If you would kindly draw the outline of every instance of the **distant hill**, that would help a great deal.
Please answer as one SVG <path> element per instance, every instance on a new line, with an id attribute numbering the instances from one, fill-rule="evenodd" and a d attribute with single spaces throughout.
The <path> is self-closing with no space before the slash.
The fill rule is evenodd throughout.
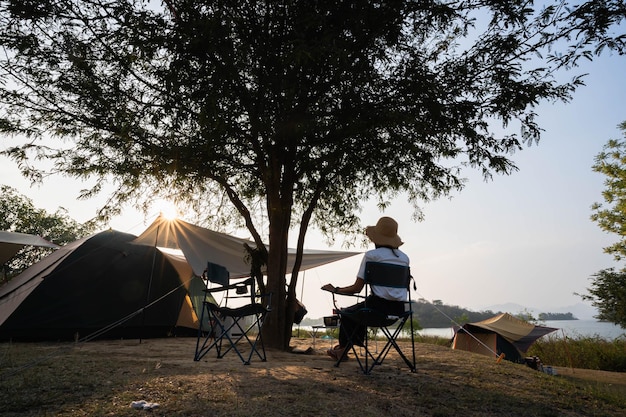
<path id="1" fill-rule="evenodd" d="M 433 303 L 420 299 L 413 303 L 414 316 L 416 317 L 419 324 L 422 328 L 445 328 L 463 324 L 469 322 L 475 322 L 484 320 L 492 317 L 502 312 L 500 311 L 487 310 L 478 312 L 469 310 L 455 305 L 447 305 L 440 302 Z"/>
<path id="2" fill-rule="evenodd" d="M 565 308 L 556 308 L 551 311 L 547 311 L 539 309 L 532 309 L 516 304 L 511 303 L 493 306 L 481 311 L 473 311 L 462 307 L 440 303 L 431 303 L 422 299 L 414 303 L 414 311 L 420 326 L 423 328 L 435 328 L 450 327 L 456 324 L 463 324 L 469 322 L 475 322 L 487 319 L 501 313 L 506 312 L 524 319 L 547 320 L 569 320 L 588 319 L 592 318 L 595 313 L 594 309 L 582 303 L 578 305 Z"/>
<path id="3" fill-rule="evenodd" d="M 474 311 L 455 305 L 447 305 L 441 302 L 434 303 L 421 299 L 414 302 L 413 307 L 415 317 L 421 328 L 446 328 L 464 324 L 464 323 L 481 321 L 492 317 L 503 312 L 507 312 L 513 315 L 520 316 L 531 315 L 534 319 L 551 320 L 566 320 L 587 319 L 592 318 L 594 313 L 590 313 L 589 307 L 583 304 L 572 306 L 569 311 L 565 311 L 561 308 L 553 311 L 542 311 L 538 309 L 527 308 L 518 304 L 511 303 L 492 306 L 482 311 Z M 306 326 L 310 326 L 323 324 L 323 318 L 304 318 L 300 325 Z"/>
<path id="4" fill-rule="evenodd" d="M 590 320 L 594 318 L 594 316 L 598 314 L 596 309 L 589 305 L 582 303 L 578 303 L 573 305 L 562 307 L 558 307 L 550 308 L 550 313 L 571 313 L 576 318 L 582 320 Z M 516 314 L 524 312 L 528 312 L 537 318 L 540 313 L 547 313 L 546 309 L 542 309 L 531 306 L 524 306 L 514 303 L 508 303 L 504 304 L 491 305 L 484 309 L 488 310 L 508 312 L 515 315 Z"/>

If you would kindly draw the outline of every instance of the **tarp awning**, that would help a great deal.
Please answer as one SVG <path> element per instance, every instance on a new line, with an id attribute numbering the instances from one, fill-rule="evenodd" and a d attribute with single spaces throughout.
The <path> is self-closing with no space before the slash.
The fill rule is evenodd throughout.
<path id="1" fill-rule="evenodd" d="M 529 323 L 519 319 L 507 313 L 503 313 L 491 318 L 478 322 L 467 324 L 463 327 L 468 329 L 471 333 L 471 327 L 485 329 L 497 333 L 518 348 L 522 352 L 526 352 L 528 349 L 537 339 L 559 329 L 544 326 L 540 326 Z"/>
<path id="2" fill-rule="evenodd" d="M 179 249 L 183 252 L 184 256 L 196 275 L 201 276 L 206 267 L 208 262 L 219 264 L 225 267 L 229 270 L 231 277 L 242 277 L 250 275 L 250 266 L 245 260 L 246 253 L 244 243 L 254 248 L 256 245 L 254 241 L 235 237 L 230 235 L 214 231 L 179 220 L 169 220 L 160 215 L 144 232 L 135 239 L 133 243 L 164 248 Z M 302 262 L 300 270 L 305 270 L 337 261 L 346 258 L 360 254 L 360 252 L 332 251 L 320 250 L 304 250 Z M 289 249 L 287 268 L 289 272 L 295 263 L 296 249 Z"/>
<path id="3" fill-rule="evenodd" d="M 53 248 L 57 248 L 59 246 L 38 236 L 29 234 L 5 231 L 0 231 L 0 264 L 3 264 L 9 260 L 21 249 L 26 246 L 33 246 Z"/>

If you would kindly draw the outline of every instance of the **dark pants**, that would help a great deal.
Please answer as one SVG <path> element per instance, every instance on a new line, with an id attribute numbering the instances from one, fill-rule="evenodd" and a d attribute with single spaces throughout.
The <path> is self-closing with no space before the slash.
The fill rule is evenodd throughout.
<path id="1" fill-rule="evenodd" d="M 367 327 L 350 318 L 350 313 L 355 312 L 365 307 L 381 312 L 387 315 L 402 315 L 405 311 L 405 303 L 401 301 L 392 301 L 381 298 L 374 295 L 369 295 L 365 301 L 343 309 L 341 311 L 349 314 L 341 314 L 339 337 L 339 342 L 342 347 L 346 347 L 351 334 L 352 336 L 352 343 L 357 346 L 364 346 Z"/>

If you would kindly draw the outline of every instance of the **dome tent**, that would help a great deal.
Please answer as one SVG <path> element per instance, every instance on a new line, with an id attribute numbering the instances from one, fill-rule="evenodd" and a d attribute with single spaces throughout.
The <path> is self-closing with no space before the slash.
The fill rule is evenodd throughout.
<path id="1" fill-rule="evenodd" d="M 186 333 L 197 331 L 198 321 L 192 299 L 203 296 L 203 283 L 183 261 L 177 265 L 156 248 L 133 244 L 134 235 L 110 230 L 68 244 L 32 266 L 0 288 L 0 339 L 27 340 L 71 340 L 89 335 L 107 329 L 103 337 L 112 338 L 162 337 L 174 333 Z"/>
<path id="2" fill-rule="evenodd" d="M 507 313 L 502 313 L 489 319 L 478 322 L 466 324 L 456 330 L 452 343 L 452 348 L 474 352 L 489 356 L 497 356 L 504 354 L 505 359 L 513 362 L 524 363 L 524 354 L 537 339 L 559 329 L 535 325 L 519 319 Z"/>

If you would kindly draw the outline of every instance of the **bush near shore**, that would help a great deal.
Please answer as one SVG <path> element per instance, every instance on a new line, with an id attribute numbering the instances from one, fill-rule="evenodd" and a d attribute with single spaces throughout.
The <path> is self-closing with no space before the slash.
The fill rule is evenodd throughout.
<path id="1" fill-rule="evenodd" d="M 544 337 L 535 342 L 527 352 L 528 356 L 538 356 L 543 363 L 558 366 L 617 372 L 626 372 L 626 340 L 621 338 L 611 341 L 596 336 L 592 337 L 567 338 Z"/>

